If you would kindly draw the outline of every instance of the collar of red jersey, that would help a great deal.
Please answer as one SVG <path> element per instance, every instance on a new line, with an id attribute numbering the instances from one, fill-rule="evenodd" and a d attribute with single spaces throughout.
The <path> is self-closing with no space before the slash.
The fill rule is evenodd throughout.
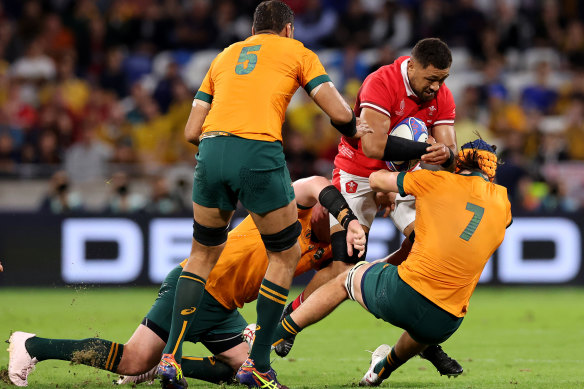
<path id="1" fill-rule="evenodd" d="M 410 84 L 407 71 L 408 64 L 410 60 L 411 59 L 407 58 L 401 64 L 401 72 L 404 84 L 406 91 L 408 97 L 417 97 Z"/>

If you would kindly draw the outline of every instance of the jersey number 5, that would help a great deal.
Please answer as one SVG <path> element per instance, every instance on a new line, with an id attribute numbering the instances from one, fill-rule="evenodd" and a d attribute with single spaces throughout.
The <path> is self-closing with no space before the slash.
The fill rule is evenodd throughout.
<path id="1" fill-rule="evenodd" d="M 241 51 L 238 59 L 238 63 L 235 68 L 235 73 L 239 75 L 245 75 L 251 73 L 254 69 L 256 65 L 257 61 L 257 54 L 253 53 L 255 51 L 259 51 L 262 45 L 255 45 L 253 46 L 243 47 Z M 247 66 L 243 66 L 247 60 Z"/>
<path id="2" fill-rule="evenodd" d="M 466 210 L 473 212 L 473 216 L 469 223 L 465 229 L 460 236 L 463 240 L 468 241 L 472 236 L 476 230 L 483 216 L 484 212 L 484 208 L 469 202 L 466 206 Z"/>

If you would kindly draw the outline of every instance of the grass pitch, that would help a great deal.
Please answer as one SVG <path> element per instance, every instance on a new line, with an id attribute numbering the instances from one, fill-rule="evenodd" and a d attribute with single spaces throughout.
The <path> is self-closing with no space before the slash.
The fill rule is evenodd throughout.
<path id="1" fill-rule="evenodd" d="M 464 366 L 465 372 L 455 380 L 441 377 L 427 361 L 415 357 L 395 372 L 381 386 L 395 388 L 502 388 L 549 389 L 584 388 L 584 288 L 491 288 L 479 287 L 471 300 L 470 311 L 459 330 L 442 347 Z M 157 288 L 89 288 L 33 289 L 0 289 L 0 337 L 7 340 L 11 331 L 20 330 L 35 333 L 42 337 L 75 338 L 99 337 L 120 342 L 127 340 L 150 307 L 156 296 Z M 331 316 L 302 332 L 288 358 L 282 359 L 275 356 L 273 365 L 281 382 L 293 388 L 354 388 L 368 367 L 370 355 L 366 350 L 373 350 L 381 343 L 393 344 L 402 331 L 372 317 L 355 302 L 344 302 Z M 114 374 L 62 361 L 43 361 L 29 377 L 29 388 L 111 388 Z M 209 354 L 202 346 L 187 344 L 184 355 L 205 356 Z M 242 312 L 249 322 L 255 322 L 255 305 L 250 303 Z M 218 388 L 213 385 L 189 379 L 189 387 Z M 6 369 L 9 354 L 3 350 L 0 354 L 0 369 Z M 5 370 L 0 373 L 0 388 L 15 388 L 1 380 Z"/>

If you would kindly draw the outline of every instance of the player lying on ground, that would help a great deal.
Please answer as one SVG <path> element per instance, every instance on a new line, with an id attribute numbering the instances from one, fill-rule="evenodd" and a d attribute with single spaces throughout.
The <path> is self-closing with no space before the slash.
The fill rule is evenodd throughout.
<path id="1" fill-rule="evenodd" d="M 416 197 L 416 239 L 408 258 L 397 267 L 388 263 L 360 263 L 317 290 L 296 310 L 282 321 L 277 330 L 277 336 L 281 339 L 297 334 L 303 328 L 324 318 L 346 299 L 355 300 L 375 316 L 405 330 L 393 348 L 386 345 L 379 346 L 373 354 L 370 368 L 359 384 L 365 386 L 377 386 L 395 370 L 409 359 L 423 351 L 427 346 L 444 342 L 457 330 L 467 312 L 469 301 L 487 261 L 503 240 L 506 229 L 512 221 L 506 188 L 492 183 L 496 172 L 497 158 L 492 147 L 480 139 L 463 145 L 456 161 L 456 173 L 421 170 L 409 173 L 380 171 L 370 176 L 371 188 L 384 192 L 399 192 L 403 196 L 410 193 Z"/>
<path id="2" fill-rule="evenodd" d="M 229 235 L 226 247 L 207 282 L 202 304 L 198 309 L 198 319 L 191 326 L 185 335 L 185 339 L 192 342 L 202 342 L 214 356 L 206 358 L 183 358 L 183 371 L 186 376 L 213 382 L 229 381 L 248 356 L 248 346 L 243 342 L 241 334 L 247 324 L 236 308 L 255 300 L 268 264 L 268 258 L 259 232 L 249 215 Z M 16 386 L 27 386 L 27 377 L 37 362 L 49 359 L 68 360 L 127 375 L 136 375 L 147 372 L 157 365 L 167 340 L 170 327 L 176 285 L 184 262 L 168 274 L 160 289 L 157 299 L 149 312 L 126 344 L 121 344 L 98 338 L 78 340 L 44 339 L 28 333 L 16 332 L 10 336 L 9 378 Z M 298 239 L 302 255 L 295 271 L 295 276 L 312 269 L 319 269 L 331 261 L 332 253 L 329 243 L 328 226 L 328 213 L 316 206 L 319 196 L 323 190 L 332 195 L 330 183 L 325 177 L 311 177 L 294 182 L 294 190 L 298 206 L 298 217 L 303 229 Z M 347 250 L 364 250 L 365 233 L 356 220 L 350 220 L 343 224 L 348 228 L 347 241 Z"/>

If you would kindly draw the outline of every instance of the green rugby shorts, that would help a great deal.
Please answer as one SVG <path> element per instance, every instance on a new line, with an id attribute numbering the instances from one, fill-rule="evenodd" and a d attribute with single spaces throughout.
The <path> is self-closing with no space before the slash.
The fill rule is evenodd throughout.
<path id="1" fill-rule="evenodd" d="M 185 341 L 196 343 L 201 342 L 214 354 L 218 354 L 243 342 L 242 333 L 247 323 L 238 310 L 229 310 L 222 305 L 205 290 L 202 301 L 197 310 L 196 316 L 185 335 Z M 150 328 L 166 342 L 170 330 L 176 287 L 179 277 L 182 272 L 182 266 L 177 266 L 166 277 L 159 290 L 158 296 L 142 323 Z"/>
<path id="2" fill-rule="evenodd" d="M 196 203 L 209 208 L 218 208 L 224 210 L 235 210 L 238 199 L 246 209 L 257 214 L 262 214 L 286 206 L 295 198 L 291 180 L 286 164 L 281 142 L 271 142 L 252 140 L 234 136 L 217 136 L 203 139 L 200 144 L 194 175 L 192 200 Z"/>
<path id="3" fill-rule="evenodd" d="M 396 266 L 389 264 L 378 263 L 367 269 L 361 280 L 361 289 L 364 302 L 370 312 L 376 317 L 405 330 L 418 342 L 424 344 L 438 344 L 444 342 L 458 329 L 463 319 L 455 316 L 444 310 L 433 303 L 415 290 L 400 278 Z"/>

